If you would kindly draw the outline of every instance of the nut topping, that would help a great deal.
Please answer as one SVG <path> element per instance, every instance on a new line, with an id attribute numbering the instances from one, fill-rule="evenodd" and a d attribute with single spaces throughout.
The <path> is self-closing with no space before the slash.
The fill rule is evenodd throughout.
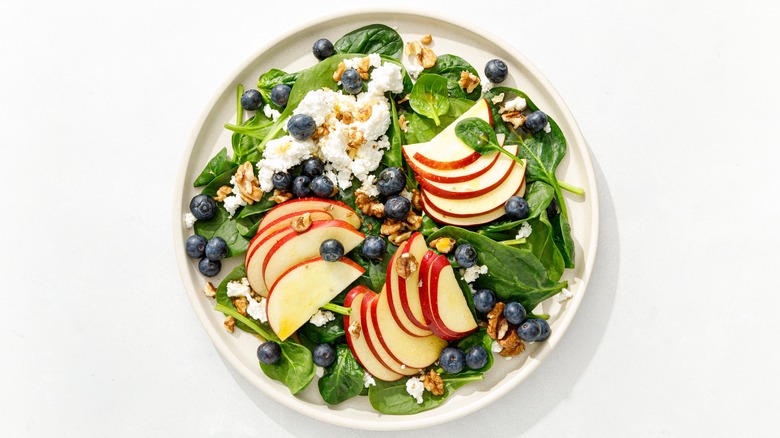
<path id="1" fill-rule="evenodd" d="M 240 193 L 240 197 L 248 204 L 252 204 L 262 199 L 263 192 L 260 188 L 259 183 L 254 174 L 251 162 L 247 161 L 239 167 L 234 176 L 235 184 L 238 188 Z"/>
<path id="2" fill-rule="evenodd" d="M 404 242 L 410 238 L 412 234 L 412 231 L 407 231 L 405 232 L 399 232 L 392 234 L 388 236 L 388 240 L 393 244 L 397 246 Z"/>
<path id="3" fill-rule="evenodd" d="M 298 233 L 304 232 L 309 229 L 312 224 L 311 213 L 307 212 L 295 217 L 291 221 L 291 228 Z"/>
<path id="4" fill-rule="evenodd" d="M 460 78 L 458 83 L 461 88 L 465 89 L 467 93 L 473 92 L 475 88 L 479 85 L 480 81 L 479 77 L 468 71 L 461 71 Z"/>
<path id="5" fill-rule="evenodd" d="M 277 203 L 278 204 L 282 203 L 292 198 L 293 196 L 292 192 L 281 191 L 277 189 L 274 189 L 274 193 L 272 197 L 270 197 L 270 200 Z"/>
<path id="6" fill-rule="evenodd" d="M 446 254 L 448 253 L 454 248 L 455 240 L 447 237 L 443 237 L 433 240 L 430 244 L 430 246 L 438 251 L 439 253 Z"/>
<path id="7" fill-rule="evenodd" d="M 236 309 L 241 315 L 246 316 L 247 314 L 246 310 L 249 304 L 247 298 L 244 296 L 239 296 L 241 297 L 236 297 L 232 299 L 233 304 L 236 308 Z"/>
<path id="8" fill-rule="evenodd" d="M 417 271 L 419 267 L 419 263 L 413 255 L 409 253 L 404 253 L 396 260 L 396 271 L 401 278 L 406 279 L 412 274 Z"/>
<path id="9" fill-rule="evenodd" d="M 426 390 L 430 391 L 434 395 L 439 396 L 444 394 L 444 385 L 443 380 L 439 374 L 433 369 L 428 372 L 430 373 L 424 375 L 421 379 L 424 386 Z"/>
<path id="10" fill-rule="evenodd" d="M 514 110 L 516 111 L 507 112 L 501 115 L 501 119 L 506 122 L 511 124 L 514 129 L 517 129 L 525 123 L 526 117 L 519 112 L 521 111 Z"/>
<path id="11" fill-rule="evenodd" d="M 235 329 L 235 326 L 236 322 L 233 316 L 228 316 L 223 323 L 225 327 L 228 332 L 233 333 Z"/>
<path id="12" fill-rule="evenodd" d="M 354 339 L 358 339 L 360 336 L 361 330 L 361 326 L 359 322 L 357 321 L 353 321 L 350 325 L 347 330 L 353 338 Z"/>
<path id="13" fill-rule="evenodd" d="M 333 76 L 332 75 L 333 80 L 337 82 L 341 80 L 341 77 L 346 70 L 346 66 L 344 62 L 340 62 L 337 67 L 336 71 L 334 71 Z"/>
<path id="14" fill-rule="evenodd" d="M 434 52 L 430 49 L 426 47 L 422 47 L 420 51 L 416 56 L 419 63 L 425 68 L 431 68 L 436 64 L 437 57 Z"/>
<path id="15" fill-rule="evenodd" d="M 207 282 L 204 286 L 203 291 L 206 296 L 211 298 L 215 298 L 216 294 L 216 289 L 212 283 L 211 282 Z"/>
<path id="16" fill-rule="evenodd" d="M 222 185 L 217 191 L 216 195 L 213 199 L 217 202 L 223 202 L 228 195 L 232 194 L 232 187 L 227 185 Z"/>
<path id="17" fill-rule="evenodd" d="M 400 129 L 404 132 L 408 132 L 409 129 L 408 122 L 406 119 L 404 114 L 400 114 L 398 121 Z"/>
<path id="18" fill-rule="evenodd" d="M 433 39 L 432 40 L 432 35 L 429 34 L 422 37 L 421 36 L 420 42 L 425 45 L 428 45 L 432 43 Z"/>

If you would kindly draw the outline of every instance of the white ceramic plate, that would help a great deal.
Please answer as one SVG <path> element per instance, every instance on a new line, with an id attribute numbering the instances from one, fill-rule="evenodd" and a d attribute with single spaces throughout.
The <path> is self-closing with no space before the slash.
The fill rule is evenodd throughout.
<path id="1" fill-rule="evenodd" d="M 406 12 L 376 11 L 336 17 L 302 26 L 261 49 L 222 86 L 198 123 L 184 156 L 174 195 L 174 241 L 180 271 L 190 301 L 201 323 L 223 357 L 252 384 L 280 403 L 305 415 L 328 423 L 360 429 L 393 430 L 425 427 L 453 420 L 480 409 L 495 401 L 519 384 L 536 369 L 564 335 L 582 299 L 593 267 L 598 237 L 598 210 L 597 189 L 587 146 L 569 110 L 554 88 L 528 60 L 495 36 L 466 24 Z M 337 406 L 327 406 L 321 399 L 315 382 L 297 396 L 293 396 L 285 386 L 266 377 L 259 368 L 256 357 L 257 337 L 238 331 L 232 335 L 223 328 L 223 316 L 213 310 L 214 302 L 201 292 L 205 279 L 198 273 L 197 266 L 184 252 L 184 241 L 192 232 L 184 227 L 182 219 L 190 200 L 197 192 L 192 183 L 210 158 L 221 148 L 230 145 L 230 135 L 223 127 L 223 122 L 235 120 L 235 89 L 240 82 L 250 89 L 260 74 L 273 67 L 296 72 L 317 62 L 311 53 L 312 42 L 323 37 L 335 41 L 347 32 L 371 23 L 382 23 L 395 28 L 406 41 L 415 40 L 426 34 L 434 36 L 433 51 L 438 54 L 452 53 L 462 57 L 481 72 L 489 59 L 502 58 L 509 66 L 510 78 L 502 84 L 523 90 L 544 110 L 556 120 L 568 141 L 568 153 L 558 169 L 558 177 L 586 189 L 586 197 L 567 196 L 567 200 L 576 248 L 577 268 L 564 274 L 575 297 L 561 305 L 553 298 L 542 304 L 545 313 L 549 313 L 552 333 L 547 342 L 529 344 L 526 352 L 512 360 L 498 359 L 483 381 L 472 383 L 458 390 L 442 405 L 429 411 L 410 416 L 381 415 L 371 408 L 366 397 L 357 397 Z M 226 274 L 239 260 L 225 263 L 222 273 Z"/>

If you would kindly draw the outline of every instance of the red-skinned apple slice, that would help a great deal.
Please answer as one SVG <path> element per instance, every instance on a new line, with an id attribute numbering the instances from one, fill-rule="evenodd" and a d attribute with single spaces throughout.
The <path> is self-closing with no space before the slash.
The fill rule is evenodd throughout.
<path id="1" fill-rule="evenodd" d="M 267 300 L 267 309 L 268 323 L 281 340 L 285 340 L 310 319 L 317 310 L 329 302 L 361 275 L 366 270 L 347 258 L 343 258 L 335 262 L 328 262 L 319 257 L 302 262 L 290 268 L 271 286 Z"/>
<path id="2" fill-rule="evenodd" d="M 405 290 L 406 280 L 400 277 L 397 271 L 396 264 L 397 260 L 404 254 L 408 252 L 409 244 L 412 240 L 411 237 L 406 243 L 402 244 L 394 254 L 387 266 L 385 287 L 391 313 L 395 322 L 403 331 L 412 336 L 419 337 L 429 336 L 433 333 L 424 324 L 418 325 L 409 317 L 409 313 L 405 312 L 404 299 L 401 292 L 402 286 Z M 419 302 L 419 296 L 416 301 Z"/>
<path id="3" fill-rule="evenodd" d="M 380 294 L 371 293 L 367 293 L 360 310 L 361 314 L 361 320 L 363 321 L 362 332 L 370 349 L 375 356 L 386 368 L 395 373 L 406 375 L 413 375 L 419 373 L 419 369 L 406 366 L 397 360 L 386 348 L 380 341 L 377 332 L 377 327 L 372 310 L 377 299 L 381 296 L 386 295 L 384 287 Z"/>
<path id="4" fill-rule="evenodd" d="M 311 210 L 323 211 L 331 215 L 334 219 L 343 220 L 349 223 L 358 230 L 361 225 L 361 220 L 354 210 L 345 203 L 335 200 L 319 198 L 300 198 L 281 203 L 267 212 L 257 229 L 262 229 L 267 225 L 279 218 L 287 215 L 293 213 Z"/>
<path id="5" fill-rule="evenodd" d="M 331 215 L 323 211 L 311 210 L 296 212 L 281 217 L 265 226 L 263 229 L 258 229 L 257 233 L 250 241 L 245 258 L 245 263 L 247 263 L 249 254 L 255 249 L 253 247 L 273 232 L 285 227 L 291 226 L 292 220 L 304 214 L 309 213 L 311 221 L 327 220 L 331 220 L 333 219 Z"/>
<path id="6" fill-rule="evenodd" d="M 269 252 L 277 242 L 287 236 L 295 233 L 291 226 L 287 226 L 271 233 L 263 238 L 248 250 L 245 260 L 245 266 L 248 280 L 252 289 L 262 296 L 267 296 L 268 290 L 263 275 L 263 268 Z"/>
<path id="7" fill-rule="evenodd" d="M 477 325 L 455 276 L 454 270 L 445 255 L 438 255 L 429 266 L 429 279 L 421 290 L 422 295 L 423 309 L 428 320 L 432 321 L 429 327 L 440 338 L 451 341 L 463 338 L 477 329 Z"/>
<path id="8" fill-rule="evenodd" d="M 506 213 L 502 205 L 490 212 L 472 216 L 462 217 L 449 216 L 432 209 L 426 202 L 424 195 L 423 197 L 423 209 L 427 215 L 431 217 L 436 223 L 446 225 L 451 225 L 463 227 L 467 227 L 487 223 L 497 219 L 504 215 Z M 515 195 L 522 196 L 525 192 L 526 184 L 524 182 L 520 189 Z"/>
<path id="9" fill-rule="evenodd" d="M 417 327 L 424 330 L 428 335 L 430 333 L 422 311 L 419 284 L 421 277 L 420 262 L 430 252 L 428 248 L 423 235 L 419 233 L 414 233 L 409 239 L 407 244 L 404 249 L 404 253 L 408 253 L 417 260 L 418 269 L 410 274 L 406 280 L 399 281 L 399 293 L 404 312 L 407 318 Z"/>
<path id="10" fill-rule="evenodd" d="M 347 222 L 340 220 L 314 221 L 305 232 L 289 234 L 276 242 L 265 258 L 262 273 L 266 287 L 274 283 L 289 267 L 318 256 L 321 243 L 330 239 L 337 239 L 343 246 L 346 254 L 361 243 L 366 236 Z"/>
<path id="11" fill-rule="evenodd" d="M 344 315 L 344 327 L 348 329 L 354 322 L 358 328 L 357 336 L 353 336 L 350 332 L 346 334 L 347 343 L 356 359 L 368 373 L 377 378 L 386 381 L 395 381 L 403 377 L 401 374 L 393 372 L 386 367 L 370 349 L 365 332 L 366 323 L 361 317 L 361 313 L 360 309 L 364 300 L 368 299 L 369 295 L 374 296 L 375 294 L 364 286 L 357 286 L 348 293 L 345 299 L 344 306 L 350 308 L 350 315 Z"/>
<path id="12" fill-rule="evenodd" d="M 498 158 L 501 154 L 497 152 L 483 154 L 475 161 L 464 167 L 452 169 L 438 169 L 426 166 L 414 158 L 414 154 L 428 143 L 405 145 L 402 150 L 407 161 L 417 176 L 424 179 L 434 182 L 447 183 L 455 183 L 473 179 L 489 170 L 497 162 Z M 505 137 L 503 134 L 497 134 L 499 144 L 503 145 Z"/>

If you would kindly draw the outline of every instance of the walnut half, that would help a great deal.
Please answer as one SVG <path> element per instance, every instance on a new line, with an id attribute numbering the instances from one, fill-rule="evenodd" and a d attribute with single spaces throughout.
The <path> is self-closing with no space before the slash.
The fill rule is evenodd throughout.
<path id="1" fill-rule="evenodd" d="M 422 382 L 426 390 L 430 391 L 434 395 L 439 396 L 444 394 L 444 385 L 443 380 L 439 374 L 434 370 L 430 370 L 428 374 L 425 374 L 422 378 Z"/>
<path id="2" fill-rule="evenodd" d="M 419 264 L 415 257 L 410 253 L 404 253 L 399 257 L 397 258 L 396 265 L 396 271 L 401 278 L 406 279 L 419 269 Z"/>

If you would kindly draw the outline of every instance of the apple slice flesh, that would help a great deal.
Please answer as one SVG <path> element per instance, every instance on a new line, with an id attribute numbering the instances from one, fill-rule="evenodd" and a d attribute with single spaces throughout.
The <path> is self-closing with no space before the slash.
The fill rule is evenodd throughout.
<path id="1" fill-rule="evenodd" d="M 428 205 L 424 195 L 423 198 L 423 209 L 427 215 L 431 217 L 436 223 L 447 225 L 451 225 L 463 227 L 467 227 L 487 223 L 497 219 L 504 215 L 505 213 L 503 206 L 486 213 L 471 216 L 459 217 L 447 215 L 433 209 Z M 522 196 L 525 192 L 526 184 L 524 182 L 520 189 L 515 195 Z"/>
<path id="2" fill-rule="evenodd" d="M 248 250 L 245 260 L 245 266 L 248 280 L 252 289 L 262 296 L 267 296 L 268 290 L 263 275 L 263 268 L 268 254 L 277 242 L 290 235 L 295 234 L 295 232 L 290 225 L 273 232 L 266 236 Z"/>
<path id="3" fill-rule="evenodd" d="M 313 210 L 307 210 L 305 211 L 291 213 L 281 217 L 270 223 L 263 228 L 258 230 L 255 236 L 250 241 L 247 251 L 247 257 L 244 263 L 248 262 L 248 256 L 253 250 L 256 245 L 266 237 L 277 230 L 291 225 L 293 220 L 303 214 L 309 213 L 311 221 L 328 220 L 334 219 L 331 215 L 323 211 Z"/>
<path id="4" fill-rule="evenodd" d="M 318 256 L 320 246 L 325 240 L 334 239 L 339 241 L 343 245 L 345 254 L 359 245 L 366 236 L 348 223 L 340 220 L 314 221 L 307 230 L 301 233 L 292 233 L 279 240 L 269 251 L 264 261 L 263 277 L 266 287 L 272 284 L 290 267 L 304 261 Z"/>
<path id="5" fill-rule="evenodd" d="M 336 200 L 317 198 L 300 198 L 284 202 L 269 210 L 259 224 L 258 229 L 262 229 L 267 225 L 281 217 L 294 213 L 313 210 L 326 212 L 331 215 L 334 219 L 343 220 L 349 223 L 358 230 L 361 225 L 361 220 L 354 210 L 346 204 Z"/>
<path id="6" fill-rule="evenodd" d="M 422 310 L 419 283 L 421 279 L 420 275 L 420 264 L 425 255 L 429 252 L 424 236 L 419 233 L 415 233 L 410 238 L 404 250 L 405 253 L 409 253 L 416 260 L 418 265 L 418 269 L 410 274 L 406 280 L 399 281 L 399 293 L 406 317 L 417 327 L 425 330 L 426 334 L 430 334 Z"/>
<path id="7" fill-rule="evenodd" d="M 412 237 L 407 242 L 401 245 L 395 253 L 388 264 L 386 275 L 385 293 L 387 294 L 388 303 L 392 315 L 395 322 L 403 331 L 412 336 L 419 337 L 430 336 L 432 333 L 425 324 L 417 324 L 409 317 L 409 313 L 405 309 L 405 303 L 404 301 L 408 299 L 402 295 L 402 288 L 405 289 L 406 285 L 406 280 L 400 277 L 397 271 L 397 263 L 399 258 L 405 254 Z M 418 264 L 419 267 L 419 259 L 416 259 Z M 419 296 L 417 300 L 419 303 Z"/>
<path id="8" fill-rule="evenodd" d="M 438 255 L 430 267 L 429 285 L 426 289 L 429 306 L 427 308 L 434 323 L 430 327 L 433 332 L 441 338 L 450 341 L 463 338 L 477 329 L 477 325 L 455 276 L 454 270 L 445 255 Z"/>
<path id="9" fill-rule="evenodd" d="M 271 286 L 267 301 L 267 311 L 268 321 L 271 327 L 281 340 L 285 340 L 310 319 L 317 310 L 329 302 L 361 275 L 365 270 L 349 259 L 343 258 L 335 262 L 328 262 L 319 257 L 301 263 L 292 267 L 286 272 Z"/>
<path id="10" fill-rule="evenodd" d="M 363 323 L 363 333 L 366 338 L 367 343 L 372 352 L 376 357 L 386 368 L 395 373 L 403 375 L 413 375 L 419 373 L 420 369 L 405 366 L 392 355 L 380 341 L 377 331 L 377 326 L 373 310 L 379 297 L 385 295 L 385 289 L 383 288 L 380 294 L 371 293 L 366 295 L 360 310 Z"/>
<path id="11" fill-rule="evenodd" d="M 414 158 L 414 154 L 428 144 L 426 143 L 419 143 L 403 146 L 402 150 L 405 157 L 410 166 L 418 177 L 434 182 L 449 183 L 455 183 L 472 179 L 488 171 L 496 162 L 501 153 L 498 152 L 489 153 L 481 155 L 476 161 L 465 166 L 451 169 L 438 169 L 431 167 L 425 165 Z M 505 137 L 503 134 L 497 134 L 499 144 L 503 144 Z"/>
<path id="12" fill-rule="evenodd" d="M 348 293 L 345 299 L 344 306 L 350 308 L 350 315 L 344 315 L 344 327 L 347 328 L 354 324 L 359 328 L 355 337 L 350 333 L 346 334 L 347 343 L 356 359 L 360 364 L 368 373 L 377 378 L 386 381 L 396 381 L 403 377 L 403 376 L 388 369 L 378 358 L 373 352 L 369 346 L 365 332 L 367 326 L 361 315 L 361 308 L 363 301 L 368 299 L 369 295 L 374 296 L 374 292 L 362 286 L 357 286 Z"/>
<path id="13" fill-rule="evenodd" d="M 428 192 L 434 195 L 452 199 L 458 199 L 473 198 L 487 193 L 494 190 L 508 178 L 515 164 L 514 160 L 502 153 L 497 161 L 487 172 L 472 179 L 460 182 L 452 183 L 440 183 L 427 180 L 423 178 L 418 179 L 421 186 Z M 506 150 L 515 155 L 518 149 L 518 145 L 508 145 Z"/>

